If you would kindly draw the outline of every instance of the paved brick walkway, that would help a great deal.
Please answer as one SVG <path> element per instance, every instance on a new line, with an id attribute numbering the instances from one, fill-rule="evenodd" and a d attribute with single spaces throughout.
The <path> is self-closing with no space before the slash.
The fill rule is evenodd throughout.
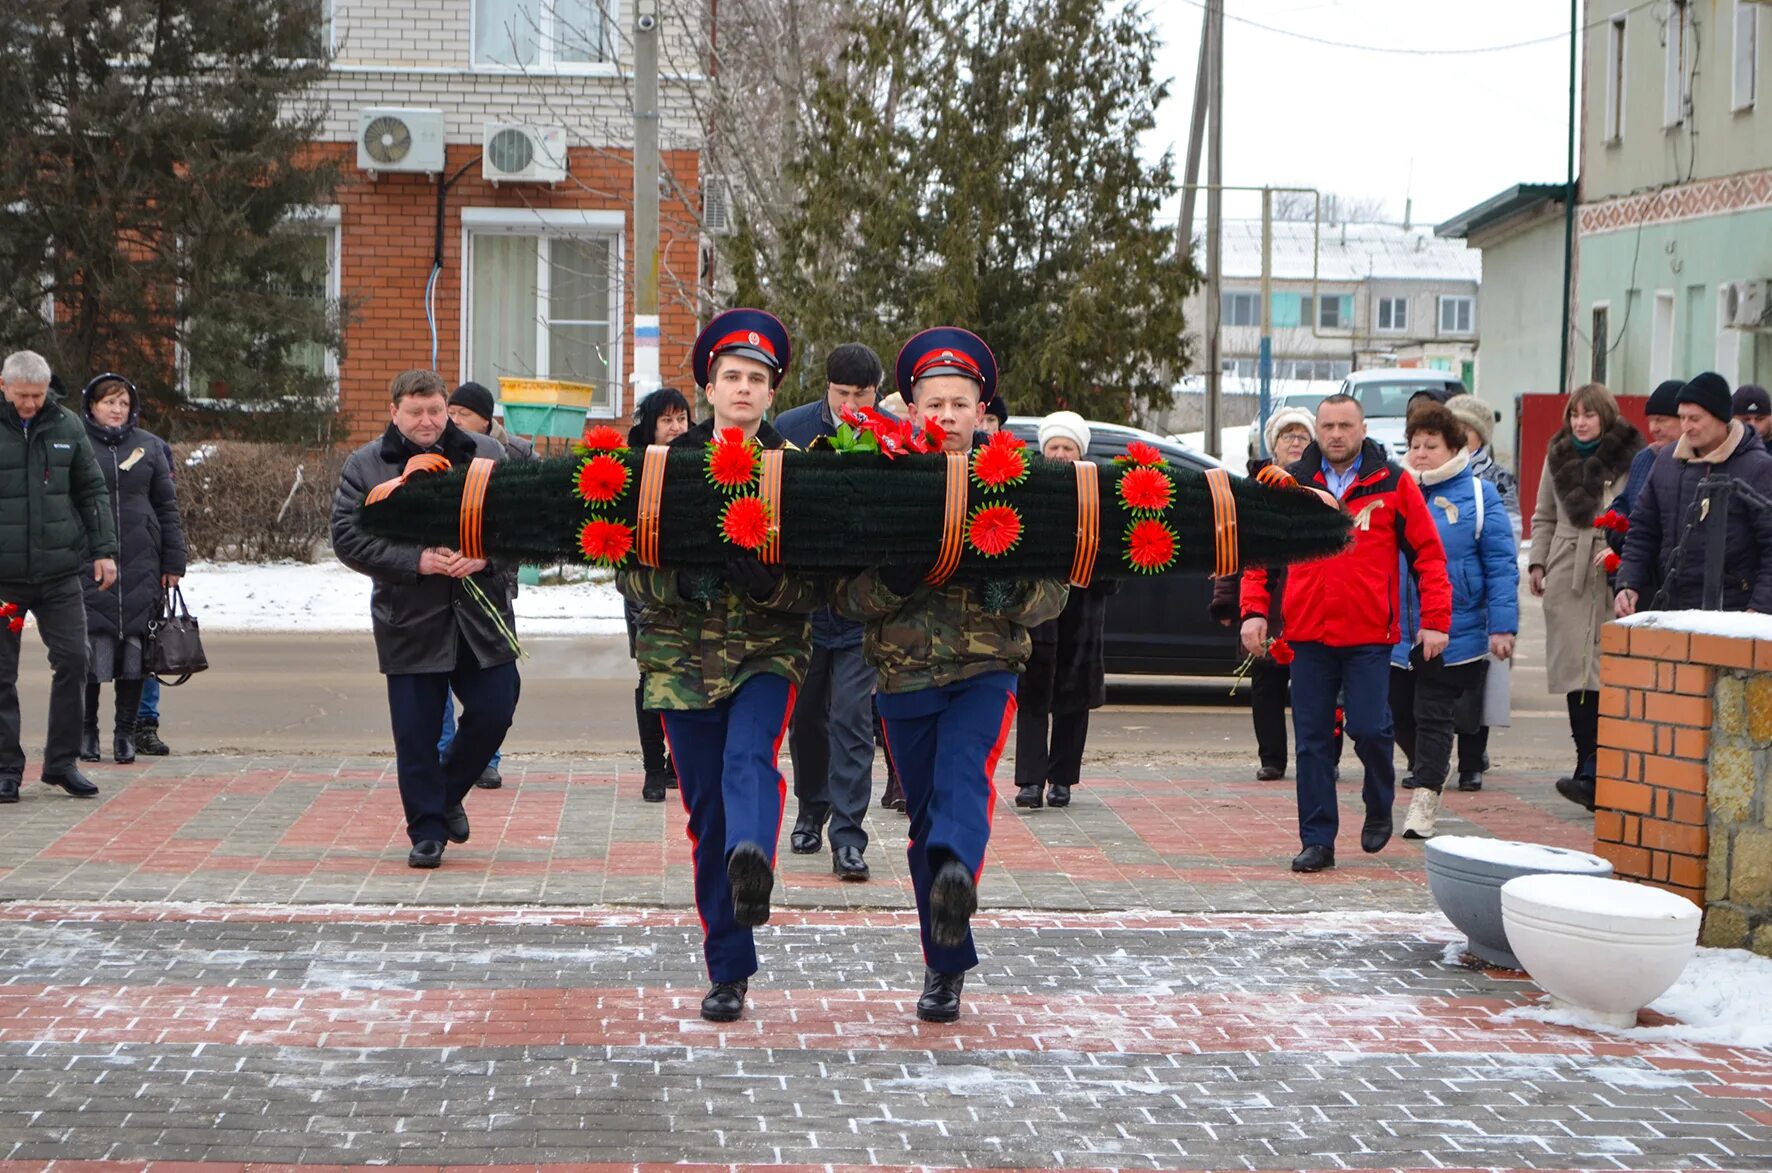
<path id="1" fill-rule="evenodd" d="M 918 1024 L 911 1013 L 921 970 L 901 855 L 902 818 L 880 811 L 871 884 L 838 885 L 821 857 L 782 856 L 786 904 L 760 933 L 761 969 L 745 1020 L 718 1027 L 695 1015 L 704 986 L 679 807 L 642 804 L 625 763 L 510 764 L 506 789 L 472 796 L 475 836 L 433 874 L 407 870 L 391 775 L 379 761 L 206 759 L 99 770 L 103 801 L 80 804 L 34 784 L 0 820 L 0 1170 L 213 1171 L 241 1168 L 788 1168 L 1548 1169 L 1772 1169 L 1772 1052 L 1676 1043 L 1649 1029 L 1601 1035 L 1531 1018 L 1538 991 L 1518 975 L 1467 967 L 1425 892 L 1418 846 L 1398 841 L 1376 858 L 1353 846 L 1357 798 L 1348 787 L 1342 867 L 1298 878 L 1283 866 L 1295 847 L 1290 784 L 1126 770 L 1089 780 L 1071 810 L 1020 814 L 1001 799 L 964 1019 L 951 1027 Z M 1451 795 L 1448 830 L 1583 845 L 1591 831 L 1540 779 L 1497 777 L 1482 795 Z"/>

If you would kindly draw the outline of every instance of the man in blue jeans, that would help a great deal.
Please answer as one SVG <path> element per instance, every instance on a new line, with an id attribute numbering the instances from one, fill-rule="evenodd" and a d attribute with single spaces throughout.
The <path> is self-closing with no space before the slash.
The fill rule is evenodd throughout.
<path id="1" fill-rule="evenodd" d="M 1420 649 L 1425 660 L 1439 656 L 1447 646 L 1451 615 L 1451 588 L 1438 531 L 1418 484 L 1398 465 L 1388 460 L 1383 447 L 1367 438 L 1361 403 L 1349 395 L 1326 398 L 1317 410 L 1316 439 L 1287 471 L 1299 484 L 1339 503 L 1353 518 L 1353 544 L 1333 558 L 1288 567 L 1282 603 L 1287 639 L 1293 650 L 1292 695 L 1301 850 L 1290 865 L 1295 872 L 1316 872 L 1333 866 L 1339 816 L 1335 786 L 1335 713 L 1338 697 L 1344 697 L 1345 731 L 1365 768 L 1361 846 L 1366 853 L 1380 852 L 1391 838 L 1394 789 L 1393 730 L 1388 702 L 1390 652 L 1400 638 L 1401 578 L 1405 566 L 1418 583 L 1421 611 Z M 1266 649 L 1271 601 L 1265 568 L 1246 569 L 1241 593 L 1242 641 L 1252 655 Z"/>

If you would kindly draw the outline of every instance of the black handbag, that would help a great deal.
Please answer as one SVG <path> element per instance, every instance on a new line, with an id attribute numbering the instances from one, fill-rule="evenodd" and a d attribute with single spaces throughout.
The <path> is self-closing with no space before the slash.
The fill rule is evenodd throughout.
<path id="1" fill-rule="evenodd" d="M 148 622 L 145 662 L 146 671 L 166 686 L 182 685 L 194 674 L 207 669 L 208 663 L 201 643 L 198 620 L 190 614 L 179 587 L 162 589 L 156 613 Z"/>

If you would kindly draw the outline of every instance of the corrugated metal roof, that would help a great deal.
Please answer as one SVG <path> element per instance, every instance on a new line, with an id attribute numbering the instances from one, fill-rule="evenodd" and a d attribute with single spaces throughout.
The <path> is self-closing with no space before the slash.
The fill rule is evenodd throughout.
<path id="1" fill-rule="evenodd" d="M 1464 238 L 1473 232 L 1546 202 L 1562 203 L 1567 187 L 1563 184 L 1537 184 L 1524 183 L 1518 184 L 1440 224 L 1434 230 L 1437 236 L 1449 238 Z"/>
<path id="2" fill-rule="evenodd" d="M 1321 226 L 1320 237 L 1314 236 L 1316 226 L 1310 221 L 1274 221 L 1272 275 L 1279 280 L 1310 280 L 1313 269 L 1313 250 L 1318 251 L 1317 274 L 1324 281 L 1355 282 L 1370 279 L 1481 281 L 1481 253 L 1461 240 L 1436 237 L 1432 228 L 1370 223 Z M 1226 220 L 1223 225 L 1222 256 L 1224 276 L 1237 279 L 1259 278 L 1261 269 L 1261 222 L 1254 220 Z M 1203 267 L 1203 251 L 1197 258 Z"/>

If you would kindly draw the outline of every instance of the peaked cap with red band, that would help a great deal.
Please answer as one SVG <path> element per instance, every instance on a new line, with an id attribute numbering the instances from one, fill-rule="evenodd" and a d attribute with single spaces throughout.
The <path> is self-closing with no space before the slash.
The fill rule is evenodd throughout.
<path id="1" fill-rule="evenodd" d="M 895 368 L 896 386 L 908 403 L 914 401 L 912 389 L 918 379 L 938 375 L 959 375 L 972 379 L 981 385 L 981 402 L 988 402 L 995 396 L 998 377 L 997 364 L 991 351 L 981 338 L 969 331 L 956 327 L 935 327 L 919 333 L 906 343 L 899 353 Z"/>
<path id="2" fill-rule="evenodd" d="M 735 308 L 716 315 L 702 331 L 695 342 L 692 355 L 693 377 L 698 387 L 707 387 L 712 360 L 721 355 L 733 355 L 760 362 L 772 369 L 771 386 L 778 387 L 791 361 L 791 346 L 787 330 L 780 320 L 766 311 L 748 308 Z"/>

